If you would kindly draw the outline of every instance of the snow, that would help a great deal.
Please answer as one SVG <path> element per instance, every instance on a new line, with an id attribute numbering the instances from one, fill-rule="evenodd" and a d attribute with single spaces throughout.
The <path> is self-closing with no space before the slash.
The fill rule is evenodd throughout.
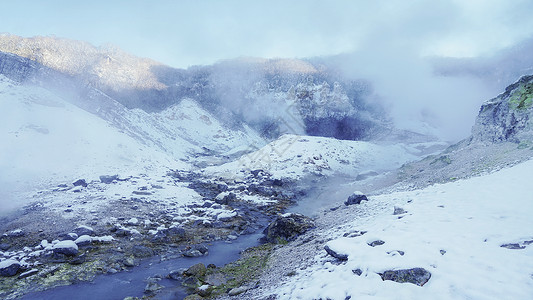
<path id="1" fill-rule="evenodd" d="M 19 262 L 15 260 L 11 259 L 5 259 L 7 260 L 0 261 L 0 269 L 8 268 L 9 267 L 15 264 L 19 264 Z"/>
<path id="2" fill-rule="evenodd" d="M 320 175 L 329 176 L 337 174 L 352 175 L 364 170 L 373 169 L 380 171 L 394 169 L 409 161 L 413 160 L 417 157 L 410 152 L 409 148 L 402 145 L 380 145 L 368 142 L 339 140 L 331 138 L 292 135 L 287 134 L 256 151 L 242 157 L 238 160 L 218 166 L 205 168 L 206 174 L 213 174 L 231 177 L 238 177 L 248 170 L 262 169 L 272 174 L 274 178 L 288 178 L 299 179 L 307 175 Z"/>
<path id="3" fill-rule="evenodd" d="M 0 184 L 3 196 L 18 199 L 23 197 L 12 196 L 11 192 L 25 190 L 37 187 L 56 185 L 64 181 L 71 182 L 79 178 L 93 178 L 103 174 L 123 174 L 140 173 L 151 169 L 155 166 L 167 166 L 171 168 L 187 168 L 187 164 L 143 143 L 118 129 L 99 117 L 78 107 L 42 88 L 18 85 L 0 74 L 0 111 L 7 112 L 0 119 L 0 170 Z M 3 209 L 20 205 L 19 201 L 3 202 Z"/>
<path id="4" fill-rule="evenodd" d="M 65 241 L 60 241 L 55 244 L 54 245 L 52 249 L 74 249 L 78 250 L 78 246 L 77 245 L 74 241 L 70 240 L 63 240 Z"/>
<path id="5" fill-rule="evenodd" d="M 529 244 L 533 239 L 533 188 L 530 182 L 533 168 L 533 160 L 484 176 L 441 185 L 436 185 L 420 190 L 387 194 L 372 197 L 356 207 L 358 217 L 342 226 L 323 232 L 322 236 L 334 238 L 326 244 L 336 251 L 349 255 L 345 263 L 336 263 L 334 258 L 322 251 L 314 258 L 311 266 L 292 277 L 274 291 L 284 299 L 344 299 L 349 296 L 354 299 L 530 299 L 533 294 L 533 244 Z M 431 274 L 431 279 L 422 288 L 413 284 L 383 281 L 378 274 L 388 270 L 404 269 L 417 267 L 427 269 Z M 365 235 L 354 237 L 343 237 L 344 233 L 351 230 L 369 231 Z M 526 248 L 517 250 L 509 249 L 500 246 L 509 243 L 518 243 Z M 408 212 L 401 216 L 393 215 L 394 206 L 402 207 Z M 372 247 L 367 244 L 379 239 L 386 242 L 382 245 Z M 361 277 L 356 275 L 351 270 L 362 269 Z M 403 256 L 398 251 L 406 252 Z"/>

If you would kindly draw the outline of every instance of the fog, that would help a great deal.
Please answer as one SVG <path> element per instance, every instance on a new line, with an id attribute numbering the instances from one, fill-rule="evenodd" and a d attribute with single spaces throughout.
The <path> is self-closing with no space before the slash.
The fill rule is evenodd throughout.
<path id="1" fill-rule="evenodd" d="M 410 48 L 402 49 L 393 44 L 381 47 L 373 47 L 337 57 L 334 60 L 347 76 L 353 78 L 363 78 L 372 82 L 374 93 L 366 100 L 379 102 L 385 108 L 399 128 L 435 135 L 449 141 L 456 141 L 467 136 L 483 101 L 493 98 L 500 92 L 496 87 L 488 85 L 483 79 L 469 74 L 462 75 L 446 76 L 436 75 L 430 58 L 418 56 Z M 389 51 L 384 49 L 395 49 L 395 51 Z"/>

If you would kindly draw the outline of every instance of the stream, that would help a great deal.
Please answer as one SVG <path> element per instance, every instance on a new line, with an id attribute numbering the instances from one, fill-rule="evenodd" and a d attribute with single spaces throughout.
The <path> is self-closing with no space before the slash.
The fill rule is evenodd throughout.
<path id="1" fill-rule="evenodd" d="M 214 242 L 209 248 L 209 253 L 207 256 L 192 258 L 187 258 L 183 257 L 161 261 L 159 256 L 153 257 L 145 260 L 138 266 L 133 268 L 129 271 L 121 272 L 109 275 L 99 275 L 93 282 L 83 282 L 51 289 L 45 291 L 30 293 L 21 298 L 29 300 L 47 300 L 68 299 L 87 300 L 98 299 L 102 300 L 121 299 L 130 296 L 142 297 L 146 283 L 146 279 L 150 277 L 159 276 L 164 277 L 158 283 L 165 287 L 157 294 L 155 298 L 160 300 L 183 299 L 187 294 L 180 281 L 173 280 L 165 278 L 171 271 L 189 267 L 198 263 L 213 264 L 219 267 L 236 260 L 240 258 L 240 252 L 250 247 L 257 246 L 259 243 L 258 239 L 262 236 L 261 232 L 242 236 L 230 243 L 223 241 Z"/>

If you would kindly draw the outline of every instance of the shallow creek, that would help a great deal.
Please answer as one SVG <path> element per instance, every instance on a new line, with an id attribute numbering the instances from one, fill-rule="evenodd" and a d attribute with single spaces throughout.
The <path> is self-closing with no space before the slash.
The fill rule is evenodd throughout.
<path id="1" fill-rule="evenodd" d="M 150 277 L 159 276 L 164 277 L 158 283 L 166 288 L 160 291 L 155 298 L 163 300 L 170 299 L 183 299 L 187 294 L 180 281 L 173 280 L 165 278 L 171 271 L 189 267 L 197 263 L 212 264 L 218 266 L 222 266 L 238 259 L 241 251 L 259 244 L 259 239 L 262 235 L 260 232 L 242 236 L 230 243 L 223 241 L 215 242 L 209 246 L 209 253 L 207 256 L 192 258 L 187 258 L 183 257 L 161 261 L 159 255 L 145 260 L 138 266 L 133 268 L 129 271 L 108 275 L 99 275 L 93 282 L 83 282 L 71 285 L 63 286 L 40 292 L 30 293 L 21 298 L 29 300 L 75 299 L 79 300 L 90 299 L 123 299 L 128 296 L 143 297 L 144 288 L 147 284 L 146 279 Z"/>

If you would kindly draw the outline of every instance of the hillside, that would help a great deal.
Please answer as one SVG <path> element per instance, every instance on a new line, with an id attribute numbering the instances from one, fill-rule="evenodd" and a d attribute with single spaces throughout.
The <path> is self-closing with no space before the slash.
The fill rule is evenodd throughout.
<path id="1" fill-rule="evenodd" d="M 366 99 L 372 91 L 371 85 L 367 81 L 349 79 L 325 64 L 295 59 L 265 59 L 245 58 L 222 61 L 211 66 L 196 66 L 185 70 L 169 67 L 148 59 L 135 57 L 126 53 L 115 47 L 95 47 L 87 43 L 53 37 L 24 38 L 3 33 L 0 37 L 0 73 L 17 82 L 32 82 L 61 93 L 85 94 L 97 89 L 128 108 L 139 108 L 149 113 L 161 111 L 179 103 L 184 98 L 193 99 L 209 112 L 215 114 L 228 127 L 240 129 L 243 123 L 249 125 L 267 138 L 274 139 L 284 133 L 305 134 L 355 140 L 370 139 L 376 135 L 386 136 L 394 127 L 379 105 Z"/>

